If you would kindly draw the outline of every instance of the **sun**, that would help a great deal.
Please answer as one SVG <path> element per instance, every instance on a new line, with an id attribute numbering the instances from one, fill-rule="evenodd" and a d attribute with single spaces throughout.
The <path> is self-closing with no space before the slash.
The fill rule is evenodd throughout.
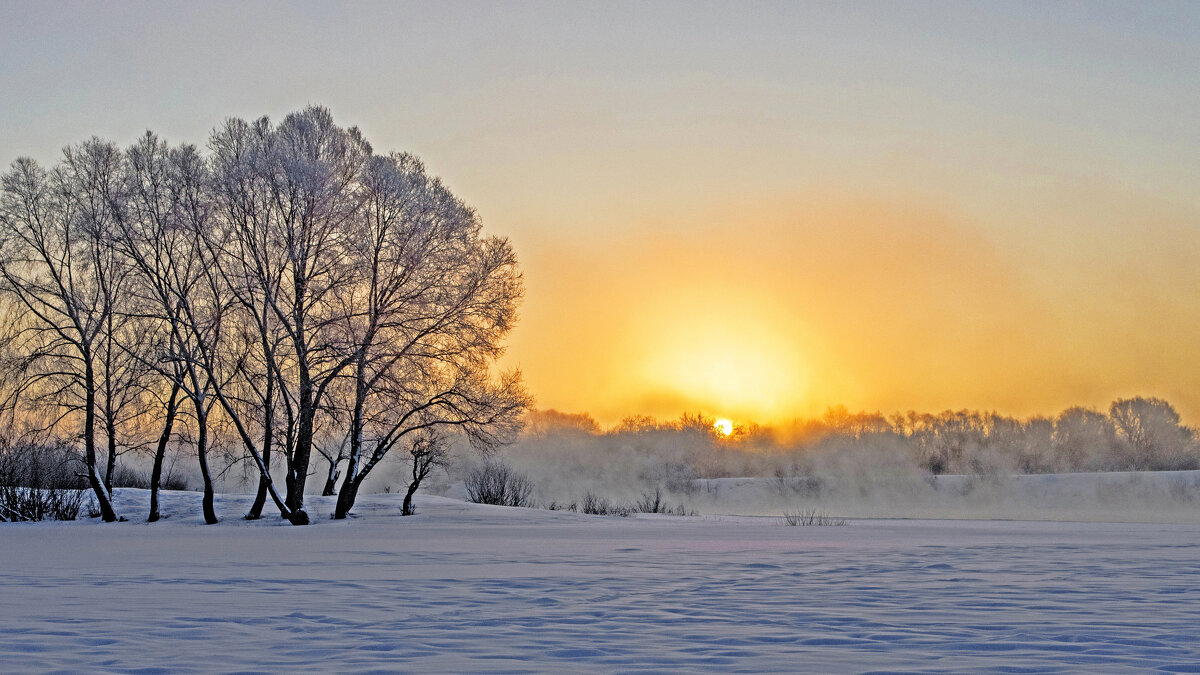
<path id="1" fill-rule="evenodd" d="M 733 422 L 728 419 L 721 418 L 714 421 L 713 426 L 714 431 L 720 436 L 727 437 L 732 434 L 734 427 Z"/>

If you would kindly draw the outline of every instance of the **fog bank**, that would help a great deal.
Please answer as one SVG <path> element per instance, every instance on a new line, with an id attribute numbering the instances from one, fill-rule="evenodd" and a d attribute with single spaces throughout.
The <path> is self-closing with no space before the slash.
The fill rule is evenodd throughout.
<path id="1" fill-rule="evenodd" d="M 646 418 L 630 418 L 614 429 L 603 430 L 587 416 L 548 411 L 531 414 L 520 440 L 500 452 L 498 457 L 533 480 L 535 501 L 567 506 L 590 494 L 628 503 L 657 488 L 674 504 L 708 514 L 780 515 L 784 511 L 816 510 L 843 517 L 1062 519 L 1066 520 L 1200 522 L 1200 459 L 1193 430 L 1180 424 L 1169 405 L 1156 399 L 1131 399 L 1115 402 L 1109 414 L 1075 408 L 1055 417 L 1020 420 L 971 411 L 884 416 L 833 410 L 820 420 L 801 421 L 784 428 L 740 428 L 728 437 L 713 429 L 711 418 L 690 414 L 663 424 Z M 462 448 L 447 474 L 436 479 L 429 490 L 458 497 L 463 475 L 482 459 Z"/>

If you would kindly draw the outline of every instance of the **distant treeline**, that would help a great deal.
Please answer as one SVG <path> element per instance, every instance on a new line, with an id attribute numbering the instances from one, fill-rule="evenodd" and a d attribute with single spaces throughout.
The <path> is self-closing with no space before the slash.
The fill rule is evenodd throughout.
<path id="1" fill-rule="evenodd" d="M 928 413 L 911 412 L 888 415 L 832 407 L 819 419 L 799 420 L 780 426 L 738 425 L 727 437 L 714 428 L 714 419 L 701 414 L 685 414 L 673 421 L 661 421 L 645 416 L 628 417 L 610 429 L 602 429 L 589 415 L 543 411 L 528 413 L 524 435 L 511 452 L 516 458 L 559 453 L 571 456 L 573 449 L 590 448 L 589 452 L 646 464 L 646 469 L 702 478 L 765 475 L 802 475 L 818 464 L 825 466 L 839 457 L 887 456 L 890 464 L 907 465 L 932 474 L 1025 473 L 1183 470 L 1200 468 L 1200 448 L 1196 430 L 1183 424 L 1175 408 L 1163 399 L 1138 397 L 1114 401 L 1105 412 L 1076 406 L 1053 417 L 1016 418 L 991 412 L 963 410 Z"/>

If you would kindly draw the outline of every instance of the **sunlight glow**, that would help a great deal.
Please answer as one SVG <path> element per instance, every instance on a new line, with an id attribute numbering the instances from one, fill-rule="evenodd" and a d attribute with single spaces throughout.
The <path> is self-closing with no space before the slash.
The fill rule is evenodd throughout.
<path id="1" fill-rule="evenodd" d="M 723 437 L 727 437 L 733 433 L 734 427 L 733 422 L 728 419 L 721 418 L 714 421 L 713 427 L 717 434 Z"/>
<path id="2" fill-rule="evenodd" d="M 662 309 L 643 320 L 645 328 L 636 332 L 643 337 L 636 362 L 637 387 L 655 391 L 659 397 L 651 401 L 664 409 L 659 414 L 690 408 L 720 410 L 727 418 L 776 419 L 803 408 L 812 378 L 804 340 L 786 314 L 745 295 L 739 298 L 732 290 L 716 291 L 700 288 L 654 305 Z M 718 315 L 701 309 L 706 300 L 726 308 Z"/>

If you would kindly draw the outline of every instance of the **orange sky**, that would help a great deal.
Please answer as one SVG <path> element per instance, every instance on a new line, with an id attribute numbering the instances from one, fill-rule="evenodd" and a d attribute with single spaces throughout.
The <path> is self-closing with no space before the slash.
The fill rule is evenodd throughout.
<path id="1" fill-rule="evenodd" d="M 1200 341 L 1200 308 L 1192 294 L 1200 287 L 1200 230 L 1189 226 L 1188 214 L 1163 211 L 1156 224 L 1138 223 L 1112 203 L 1109 215 L 1091 222 L 1089 238 L 1077 239 L 1050 232 L 1008 243 L 971 217 L 926 205 L 816 192 L 687 215 L 687 226 L 669 222 L 625 229 L 581 247 L 574 241 L 523 246 L 529 293 L 508 362 L 522 365 L 541 406 L 589 412 L 608 424 L 636 411 L 668 418 L 695 409 L 740 420 L 766 421 L 818 415 L 831 404 L 880 411 L 977 407 L 1024 415 L 1053 412 L 1078 404 L 1102 407 L 1119 395 L 1164 395 L 1190 416 L 1200 413 L 1195 365 Z"/>

